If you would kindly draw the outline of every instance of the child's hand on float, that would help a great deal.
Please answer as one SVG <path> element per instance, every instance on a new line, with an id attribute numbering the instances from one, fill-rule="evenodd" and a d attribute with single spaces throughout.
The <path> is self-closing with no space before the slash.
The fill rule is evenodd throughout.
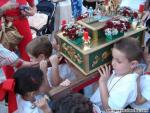
<path id="1" fill-rule="evenodd" d="M 45 75 L 47 72 L 47 61 L 46 60 L 42 60 L 41 62 L 40 60 L 40 68 L 43 72 Z"/>
<path id="2" fill-rule="evenodd" d="M 109 65 L 108 67 L 105 63 L 105 65 L 101 66 L 100 67 L 98 70 L 100 74 L 99 84 L 101 82 L 107 82 L 111 74 L 111 66 Z"/>
<path id="3" fill-rule="evenodd" d="M 52 55 L 52 57 L 51 55 L 49 59 L 50 61 L 52 66 L 58 66 L 59 62 L 58 56 L 56 55 Z"/>

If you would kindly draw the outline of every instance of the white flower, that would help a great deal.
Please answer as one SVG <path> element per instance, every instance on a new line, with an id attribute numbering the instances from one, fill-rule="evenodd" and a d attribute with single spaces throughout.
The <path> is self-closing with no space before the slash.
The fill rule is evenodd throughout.
<path id="1" fill-rule="evenodd" d="M 111 36 L 112 34 L 111 30 L 112 29 L 108 28 L 106 29 L 105 30 L 105 35 Z"/>
<path id="2" fill-rule="evenodd" d="M 113 28 L 112 31 L 112 35 L 117 35 L 118 34 L 118 30 L 115 28 Z"/>

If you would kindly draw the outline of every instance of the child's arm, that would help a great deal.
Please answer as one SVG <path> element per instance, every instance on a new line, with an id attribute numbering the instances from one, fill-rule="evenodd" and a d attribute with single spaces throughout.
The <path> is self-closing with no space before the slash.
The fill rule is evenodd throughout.
<path id="1" fill-rule="evenodd" d="M 111 68 L 112 67 L 108 66 L 104 65 L 105 66 L 101 66 L 99 70 L 98 70 L 101 76 L 99 80 L 99 87 L 101 96 L 102 104 L 102 105 L 105 111 L 111 108 L 109 107 L 108 102 L 109 94 L 107 86 L 107 82 L 110 76 Z"/>
<path id="2" fill-rule="evenodd" d="M 140 86 L 140 75 L 137 79 L 137 95 L 136 102 L 134 103 L 138 104 L 142 104 L 146 102 L 147 100 L 142 96 Z"/>
<path id="3" fill-rule="evenodd" d="M 51 88 L 48 82 L 47 75 L 47 61 L 46 60 L 42 60 L 40 63 L 40 68 L 43 72 L 44 74 L 44 82 L 42 83 L 42 87 L 40 87 L 40 91 L 43 92 L 47 93 Z"/>
<path id="4" fill-rule="evenodd" d="M 59 85 L 59 83 L 63 80 L 60 78 L 59 71 L 59 66 L 58 68 L 59 61 L 57 55 L 52 55 L 49 59 L 51 63 L 52 67 L 52 74 L 51 79 L 50 79 L 53 86 L 55 86 Z"/>

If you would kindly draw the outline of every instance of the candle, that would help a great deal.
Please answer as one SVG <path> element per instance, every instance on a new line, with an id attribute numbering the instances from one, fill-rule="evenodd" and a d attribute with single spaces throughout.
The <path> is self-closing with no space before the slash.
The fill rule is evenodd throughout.
<path id="1" fill-rule="evenodd" d="M 88 32 L 86 30 L 84 33 L 84 41 L 86 41 L 86 43 L 89 39 Z"/>
<path id="2" fill-rule="evenodd" d="M 144 10 L 144 4 L 140 4 L 139 7 L 139 11 L 141 14 Z"/>

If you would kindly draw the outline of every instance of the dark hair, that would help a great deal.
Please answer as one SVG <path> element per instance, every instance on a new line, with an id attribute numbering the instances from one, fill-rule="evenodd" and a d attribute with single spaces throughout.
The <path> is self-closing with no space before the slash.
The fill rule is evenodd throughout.
<path id="1" fill-rule="evenodd" d="M 86 8 L 92 7 L 94 10 L 96 7 L 96 1 L 94 2 L 95 1 L 91 2 L 88 2 L 90 1 L 83 0 L 83 6 L 88 7 Z"/>
<path id="2" fill-rule="evenodd" d="M 150 0 L 146 0 L 145 3 L 145 10 L 149 10 L 150 6 Z"/>
<path id="3" fill-rule="evenodd" d="M 124 53 L 125 53 L 126 56 L 129 61 L 131 61 L 136 60 L 140 62 L 143 58 L 143 54 L 142 47 L 141 48 L 139 41 L 138 43 L 137 39 L 129 37 L 130 38 L 125 38 L 120 40 L 114 44 L 114 48 L 115 48 Z"/>
<path id="4" fill-rule="evenodd" d="M 34 39 L 30 42 L 28 44 L 26 47 L 26 51 L 33 56 L 37 58 L 40 54 L 44 54 L 46 58 L 50 57 L 50 56 L 52 53 L 52 45 L 48 39 L 48 36 L 44 36 L 46 35 L 42 36 L 41 36 Z"/>
<path id="5" fill-rule="evenodd" d="M 14 77 L 16 83 L 15 86 L 15 92 L 23 96 L 27 93 L 29 92 L 36 91 L 39 89 L 44 79 L 43 78 L 43 73 L 39 68 L 35 67 L 24 67 L 26 68 L 21 68 L 17 70 L 13 76 L 13 79 Z"/>
<path id="6" fill-rule="evenodd" d="M 62 98 L 56 101 L 52 107 L 53 112 L 56 113 L 93 113 L 93 107 L 92 103 L 89 99 L 78 93 L 73 93 L 69 94 Z"/>

